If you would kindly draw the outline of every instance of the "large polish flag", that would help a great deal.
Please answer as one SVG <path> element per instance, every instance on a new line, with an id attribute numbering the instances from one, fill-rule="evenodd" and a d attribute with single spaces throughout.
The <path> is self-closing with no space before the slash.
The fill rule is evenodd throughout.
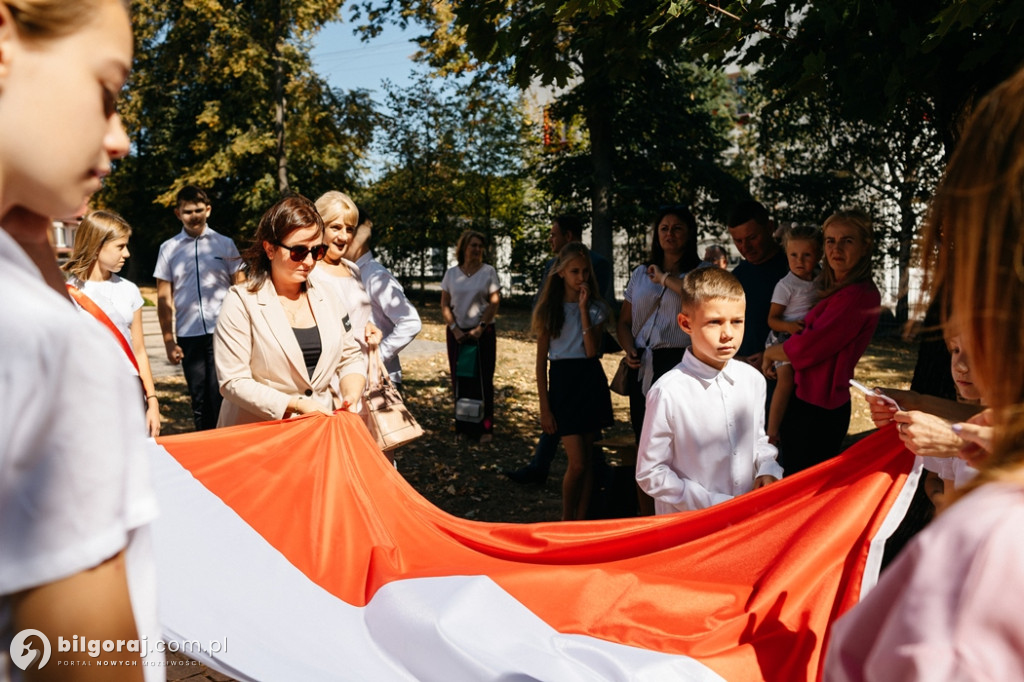
<path id="1" fill-rule="evenodd" d="M 708 510 L 647 518 L 565 523 L 510 524 L 474 522 L 452 517 L 427 502 L 388 464 L 357 417 L 345 414 L 323 415 L 161 438 L 150 455 L 162 513 L 154 528 L 165 639 L 195 658 L 238 680 L 295 681 L 684 680 L 818 680 L 832 622 L 856 603 L 877 577 L 884 541 L 902 518 L 916 485 L 917 467 L 892 428 L 876 433 L 827 463 Z"/>

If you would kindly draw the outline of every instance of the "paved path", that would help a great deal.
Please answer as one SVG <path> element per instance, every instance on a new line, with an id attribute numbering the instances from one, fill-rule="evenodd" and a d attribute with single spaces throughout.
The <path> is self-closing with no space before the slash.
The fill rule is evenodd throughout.
<path id="1" fill-rule="evenodd" d="M 155 378 L 171 376 L 182 376 L 182 370 L 180 365 L 172 365 L 167 359 L 155 306 L 147 306 L 142 308 L 143 331 L 147 350 L 153 375 Z M 440 342 L 421 340 L 416 339 L 401 353 L 401 357 L 409 359 L 427 357 L 446 352 L 446 345 Z"/>

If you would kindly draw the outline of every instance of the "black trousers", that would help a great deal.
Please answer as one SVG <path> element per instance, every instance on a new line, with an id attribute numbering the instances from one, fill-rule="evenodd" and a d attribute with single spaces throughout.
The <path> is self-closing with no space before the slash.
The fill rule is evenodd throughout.
<path id="1" fill-rule="evenodd" d="M 806 402 L 793 395 L 790 399 L 780 430 L 781 443 L 779 463 L 783 466 L 785 475 L 789 476 L 823 462 L 841 453 L 842 442 L 847 433 L 851 417 L 851 402 L 834 409 L 827 409 Z"/>
<path id="2" fill-rule="evenodd" d="M 486 326 L 478 341 L 478 376 L 470 378 L 458 377 L 456 369 L 460 346 L 451 330 L 446 329 L 446 337 L 449 366 L 455 395 L 460 398 L 482 399 L 484 403 L 484 420 L 478 424 L 455 421 L 456 432 L 478 437 L 484 434 L 492 434 L 494 425 L 494 376 L 496 368 L 496 329 L 493 323 Z"/>
<path id="3" fill-rule="evenodd" d="M 190 394 L 195 430 L 197 431 L 216 428 L 222 399 L 220 394 L 214 359 L 213 334 L 192 337 L 178 337 L 177 342 L 183 352 L 182 367 Z"/>

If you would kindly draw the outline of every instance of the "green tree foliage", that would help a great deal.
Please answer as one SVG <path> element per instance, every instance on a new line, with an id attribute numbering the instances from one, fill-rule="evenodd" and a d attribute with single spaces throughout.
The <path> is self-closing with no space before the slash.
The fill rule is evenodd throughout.
<path id="1" fill-rule="evenodd" d="M 507 90 L 477 79 L 466 79 L 444 88 L 436 79 L 421 75 L 407 89 L 385 84 L 385 104 L 391 112 L 374 146 L 384 161 L 379 176 L 361 201 L 375 223 L 375 238 L 386 246 L 382 257 L 401 275 L 417 275 L 420 281 L 444 268 L 447 249 L 464 229 L 476 229 L 489 237 L 492 244 L 504 243 L 514 253 L 523 236 L 524 183 L 521 159 L 525 126 L 518 101 Z M 514 259 L 500 264 L 504 270 L 518 267 Z"/>
<path id="2" fill-rule="evenodd" d="M 571 108 L 583 131 L 584 147 L 557 165 L 558 183 L 577 183 L 574 195 L 587 201 L 593 226 L 592 241 L 595 251 L 611 257 L 613 221 L 636 210 L 629 202 L 642 201 L 648 208 L 666 188 L 661 185 L 646 188 L 651 195 L 635 200 L 628 188 L 639 188 L 649 170 L 672 153 L 661 151 L 672 144 L 668 137 L 651 131 L 654 117 L 648 114 L 627 122 L 627 115 L 639 113 L 643 97 L 637 77 L 661 79 L 679 63 L 699 62 L 703 55 L 690 49 L 686 34 L 693 28 L 676 21 L 661 31 L 651 32 L 652 14 L 660 11 L 660 0 L 637 0 L 626 4 L 611 0 L 572 0 L 565 2 L 496 0 L 483 3 L 426 2 L 422 0 L 368 0 L 355 6 L 354 19 L 366 19 L 369 33 L 389 18 L 400 23 L 421 22 L 431 32 L 420 40 L 425 58 L 436 67 L 464 69 L 487 65 L 506 75 L 514 84 L 524 89 L 534 84 L 563 86 L 572 83 L 571 101 L 563 108 Z M 691 155 L 671 160 L 677 165 L 712 163 L 704 175 L 715 176 L 713 155 L 723 145 L 715 142 Z M 694 153 L 693 139 L 713 137 L 713 129 L 686 132 L 686 151 Z M 636 169 L 626 166 L 647 154 L 655 159 Z M 657 138 L 657 148 L 644 150 L 645 136 Z M 684 121 L 690 125 L 706 123 L 696 115 Z M 558 190 L 558 199 L 565 202 L 568 191 Z M 617 197 L 628 201 L 619 213 Z M 690 168 L 686 176 L 702 174 Z M 621 227 L 634 227 L 632 221 Z"/>
<path id="3" fill-rule="evenodd" d="M 710 20 L 695 38 L 712 57 L 762 66 L 756 77 L 774 90 L 777 99 L 816 97 L 821 105 L 830 107 L 843 119 L 884 126 L 907 110 L 922 110 L 941 138 L 947 156 L 952 150 L 965 117 L 976 100 L 1019 68 L 1024 60 L 1024 44 L 1016 37 L 1024 17 L 1024 5 L 990 0 L 935 0 L 908 3 L 902 0 L 832 0 L 814 3 L 768 0 L 681 3 L 674 0 L 661 0 L 658 11 L 650 13 L 649 22 L 656 29 L 670 29 L 677 21 L 695 27 L 694 15 L 702 15 Z"/>
<path id="4" fill-rule="evenodd" d="M 338 17 L 340 0 L 192 0 L 171 3 L 135 0 L 132 7 L 136 41 L 136 61 L 121 111 L 133 141 L 132 155 L 118 164 L 98 202 L 122 213 L 137 227 L 135 268 L 148 275 L 158 243 L 180 229 L 171 211 L 176 191 L 185 184 L 197 184 L 210 192 L 214 210 L 210 223 L 218 230 L 243 239 L 254 229 L 259 217 L 285 188 L 314 196 L 327 189 L 354 185 L 375 127 L 375 113 L 367 92 L 335 92 L 313 70 L 309 56 L 311 36 L 326 22 Z"/>
<path id="5" fill-rule="evenodd" d="M 738 103 L 735 91 L 721 71 L 713 71 L 670 58 L 640 62 L 632 77 L 607 105 L 611 112 L 612 155 L 611 212 L 614 225 L 628 227 L 648 224 L 659 205 L 682 203 L 692 208 L 702 229 L 714 220 L 720 204 L 729 205 L 746 194 L 743 168 L 739 177 L 733 175 L 725 154 L 730 146 L 730 136 L 735 128 Z M 571 124 L 581 118 L 581 95 L 575 88 L 560 96 L 548 113 L 559 129 L 536 164 L 539 186 L 554 203 L 586 215 L 590 191 L 589 150 L 582 127 Z M 631 248 L 630 262 L 636 262 L 650 246 L 646 233 L 634 229 L 629 234 Z M 570 126 L 566 134 L 562 133 L 566 120 Z"/>
<path id="6" fill-rule="evenodd" d="M 908 315 L 907 289 L 915 232 L 943 168 L 943 152 L 938 132 L 922 120 L 923 112 L 905 109 L 891 117 L 886 127 L 842 119 L 813 99 L 783 104 L 763 106 L 752 119 L 757 148 L 754 189 L 780 220 L 821 225 L 824 218 L 837 209 L 853 206 L 866 210 L 874 218 L 878 272 L 895 272 L 898 282 L 890 283 L 899 293 L 896 308 L 897 322 L 906 322 Z"/>

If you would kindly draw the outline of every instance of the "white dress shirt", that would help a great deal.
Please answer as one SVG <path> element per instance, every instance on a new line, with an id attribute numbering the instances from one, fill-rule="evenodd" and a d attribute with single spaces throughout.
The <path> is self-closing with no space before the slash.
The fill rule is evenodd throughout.
<path id="1" fill-rule="evenodd" d="M 952 481 L 956 490 L 960 489 L 976 477 L 980 471 L 958 457 L 941 458 L 935 457 L 923 457 L 923 465 L 927 470 L 935 472 L 945 481 Z"/>
<path id="2" fill-rule="evenodd" d="M 764 475 L 782 478 L 782 468 L 776 461 L 777 449 L 769 444 L 764 429 L 765 379 L 757 370 L 745 363 L 730 360 L 721 371 L 699 361 L 688 348 L 681 362 L 658 380 L 647 393 L 647 409 L 639 446 L 636 476 L 640 487 L 654 498 L 657 514 L 706 508 L 752 490 L 755 478 Z"/>
<path id="3" fill-rule="evenodd" d="M 399 353 L 409 345 L 421 330 L 421 320 L 415 308 L 406 297 L 403 288 L 396 278 L 381 264 L 374 258 L 372 252 L 368 251 L 356 261 L 363 284 L 370 298 L 372 322 L 382 331 L 383 337 L 379 347 L 380 355 L 393 381 L 401 383 L 402 378 Z"/>
<path id="4" fill-rule="evenodd" d="M 176 336 L 193 337 L 214 333 L 221 307 L 228 290 L 232 286 L 235 273 L 241 268 L 242 262 L 234 241 L 206 226 L 199 238 L 192 238 L 183 230 L 160 246 L 153 278 L 170 282 L 173 290 Z"/>

